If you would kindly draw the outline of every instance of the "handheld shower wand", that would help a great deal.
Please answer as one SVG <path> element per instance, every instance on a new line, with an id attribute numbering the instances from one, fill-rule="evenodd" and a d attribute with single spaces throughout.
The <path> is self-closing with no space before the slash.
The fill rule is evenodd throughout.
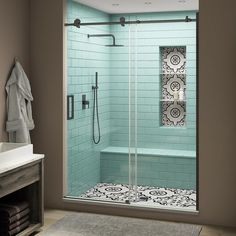
<path id="1" fill-rule="evenodd" d="M 100 131 L 99 115 L 98 112 L 98 96 L 97 92 L 98 88 L 98 72 L 96 72 L 95 75 L 95 86 L 92 86 L 93 94 L 93 130 L 92 128 L 93 136 L 93 140 L 95 144 L 98 144 L 99 143 L 101 138 Z M 96 141 L 95 134 L 95 117 L 96 115 L 97 123 L 98 134 L 98 138 Z"/>
<path id="2" fill-rule="evenodd" d="M 94 89 L 98 89 L 98 72 L 96 72 L 95 75 L 95 86 L 92 86 L 93 91 Z"/>

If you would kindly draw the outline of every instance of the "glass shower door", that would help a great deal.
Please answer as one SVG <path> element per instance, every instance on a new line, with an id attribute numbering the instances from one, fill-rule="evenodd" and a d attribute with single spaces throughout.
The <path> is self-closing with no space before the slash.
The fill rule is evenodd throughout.
<path id="1" fill-rule="evenodd" d="M 134 124 L 134 134 L 131 138 L 135 149 L 132 166 L 135 172 L 135 177 L 134 179 L 136 200 L 138 205 L 161 208 L 188 210 L 196 210 L 196 94 L 196 86 L 197 82 L 196 71 L 197 50 L 196 45 L 196 22 L 184 23 L 186 22 L 176 22 L 172 23 L 146 24 L 137 25 L 135 49 L 136 57 L 136 70 L 134 78 L 134 90 L 133 95 L 134 105 L 132 105 L 135 113 Z M 192 13 L 191 18 L 196 18 L 195 13 Z"/>
<path id="2" fill-rule="evenodd" d="M 67 174 L 67 188 L 64 193 L 68 197 L 76 198 L 86 200 L 124 203 L 127 199 L 129 194 L 129 160 L 128 156 L 129 136 L 129 122 L 128 118 L 129 102 L 129 49 L 128 44 L 129 38 L 128 27 L 122 27 L 119 25 L 103 25 L 99 26 L 84 26 L 80 28 L 70 27 L 67 28 L 68 53 L 67 64 L 68 64 L 67 89 Z M 106 22 L 112 21 L 109 15 L 93 10 L 95 9 L 85 8 L 78 3 L 73 1 L 68 1 L 68 22 L 72 22 L 77 16 L 83 16 L 80 21 L 85 22 L 89 21 Z M 99 138 L 98 119 L 100 127 L 100 140 Z M 98 107 L 98 117 L 97 112 L 96 107 Z M 114 21 L 116 21 L 114 14 Z"/>
<path id="3" fill-rule="evenodd" d="M 124 27 L 117 25 L 111 26 L 111 32 L 116 38 L 116 42 L 125 46 L 122 47 L 111 47 L 109 52 L 110 54 L 110 75 L 109 79 L 110 93 L 110 140 L 109 147 L 104 149 L 101 153 L 100 159 L 101 161 L 101 182 L 104 184 L 107 197 L 106 201 L 116 202 L 129 204 L 137 200 L 137 116 L 137 65 L 136 42 L 136 25 L 129 25 L 129 24 Z M 112 21 L 119 21 L 119 16 L 113 16 Z M 132 20 L 131 17 L 126 17 L 127 21 Z"/>
<path id="4" fill-rule="evenodd" d="M 129 27 L 129 148 L 128 152 L 129 156 L 129 201 L 130 203 L 138 201 L 137 182 L 137 168 L 138 154 L 137 131 L 138 126 L 137 121 L 137 64 L 137 24 L 130 24 Z M 135 21 L 137 17 L 133 16 L 130 20 Z"/>

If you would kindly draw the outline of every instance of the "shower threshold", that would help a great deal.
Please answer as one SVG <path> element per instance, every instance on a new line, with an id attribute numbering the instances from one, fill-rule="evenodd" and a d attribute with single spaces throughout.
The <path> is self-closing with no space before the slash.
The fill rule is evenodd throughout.
<path id="1" fill-rule="evenodd" d="M 157 208 L 169 208 L 181 210 L 190 210 L 196 211 L 196 190 L 189 190 L 169 188 L 160 187 L 144 186 L 137 186 L 137 190 L 138 194 L 136 199 L 135 189 L 129 190 L 129 185 L 124 184 L 102 183 L 98 183 L 92 188 L 87 191 L 83 194 L 78 197 L 80 198 L 90 200 L 121 203 L 125 203 L 138 206 L 143 206 Z"/>

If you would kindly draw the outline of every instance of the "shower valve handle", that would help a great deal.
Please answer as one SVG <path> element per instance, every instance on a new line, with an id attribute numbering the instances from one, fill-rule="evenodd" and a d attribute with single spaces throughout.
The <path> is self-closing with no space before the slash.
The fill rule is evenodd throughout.
<path id="1" fill-rule="evenodd" d="M 83 96 L 82 94 L 82 109 L 89 109 L 89 102 L 86 98 L 86 97 L 85 93 Z"/>
<path id="2" fill-rule="evenodd" d="M 84 108 L 82 109 L 86 109 L 87 108 L 88 110 L 89 106 L 89 101 L 82 101 L 82 104 Z"/>

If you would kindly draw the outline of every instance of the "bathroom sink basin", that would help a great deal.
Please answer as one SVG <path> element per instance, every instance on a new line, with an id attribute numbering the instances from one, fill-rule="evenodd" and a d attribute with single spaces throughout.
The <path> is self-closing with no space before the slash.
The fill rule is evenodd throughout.
<path id="1" fill-rule="evenodd" d="M 33 154 L 33 146 L 32 144 L 16 143 L 0 143 L 0 159 L 2 156 L 9 155 L 15 155 L 13 154 L 21 155 L 21 154 L 25 155 L 29 154 Z"/>
<path id="2" fill-rule="evenodd" d="M 0 154 L 3 152 L 9 151 L 20 147 L 26 146 L 26 144 L 18 143 L 0 143 Z"/>
<path id="3" fill-rule="evenodd" d="M 2 168 L 9 168 L 20 164 L 21 163 L 28 161 L 33 155 L 33 146 L 32 144 L 14 143 L 0 143 L 0 173 Z"/>

